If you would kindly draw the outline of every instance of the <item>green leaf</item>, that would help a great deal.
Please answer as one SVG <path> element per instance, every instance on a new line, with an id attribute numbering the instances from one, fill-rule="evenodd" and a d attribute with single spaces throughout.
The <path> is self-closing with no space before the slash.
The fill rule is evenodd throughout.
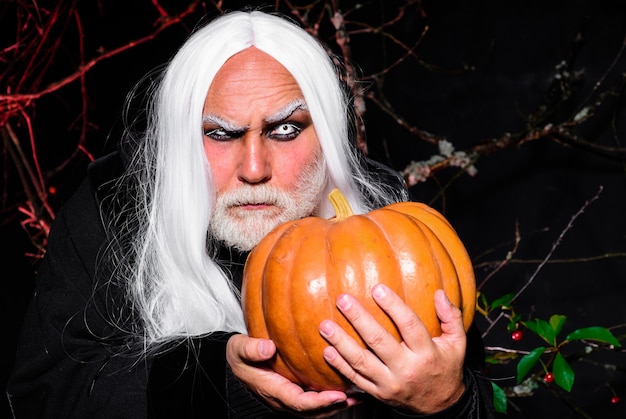
<path id="1" fill-rule="evenodd" d="M 521 383 L 523 379 L 537 362 L 545 351 L 547 349 L 543 347 L 539 347 L 534 349 L 528 354 L 521 358 L 517 366 L 517 384 Z"/>
<path id="2" fill-rule="evenodd" d="M 552 327 L 549 323 L 541 319 L 536 319 L 533 321 L 528 321 L 523 324 L 532 331 L 537 334 L 549 344 L 551 345 L 555 345 L 555 338 L 556 336 Z"/>
<path id="3" fill-rule="evenodd" d="M 558 336 L 561 331 L 564 324 L 567 319 L 567 317 L 563 315 L 552 315 L 550 319 L 550 325 L 552 328 L 554 332 L 554 337 Z"/>
<path id="4" fill-rule="evenodd" d="M 538 332 L 537 319 L 533 320 L 531 320 L 523 322 L 524 325 L 530 330 L 537 334 L 538 334 Z"/>
<path id="5" fill-rule="evenodd" d="M 503 389 L 495 383 L 496 382 L 491 381 L 493 392 L 494 407 L 497 413 L 507 413 L 507 398 Z"/>
<path id="6" fill-rule="evenodd" d="M 492 309 L 493 308 L 499 307 L 506 308 L 510 307 L 510 304 L 512 299 L 515 294 L 513 293 L 509 293 L 499 298 L 494 300 L 491 305 Z"/>
<path id="7" fill-rule="evenodd" d="M 573 386 L 575 377 L 575 373 L 565 359 L 560 353 L 557 353 L 554 362 L 553 367 L 553 371 L 555 382 L 566 391 L 570 392 Z"/>
<path id="8" fill-rule="evenodd" d="M 598 341 L 610 344 L 616 347 L 621 347 L 621 343 L 617 339 L 608 329 L 601 327 L 591 327 L 585 328 L 578 329 L 570 333 L 565 339 L 570 341 L 577 340 L 591 340 Z"/>

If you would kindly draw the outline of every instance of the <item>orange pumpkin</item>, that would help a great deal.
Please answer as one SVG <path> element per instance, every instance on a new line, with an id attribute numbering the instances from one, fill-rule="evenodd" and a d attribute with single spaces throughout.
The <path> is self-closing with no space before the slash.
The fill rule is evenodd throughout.
<path id="1" fill-rule="evenodd" d="M 322 355 L 323 349 L 329 344 L 319 335 L 318 326 L 323 319 L 333 319 L 365 347 L 360 337 L 335 306 L 335 299 L 343 292 L 352 294 L 400 341 L 400 336 L 394 324 L 372 299 L 371 288 L 378 283 L 384 283 L 396 292 L 419 316 L 433 337 L 441 334 L 440 323 L 434 310 L 434 291 L 443 288 L 453 305 L 461 308 L 466 331 L 470 326 L 475 312 L 476 286 L 473 268 L 466 250 L 453 228 L 441 214 L 425 204 L 413 202 L 395 203 L 362 215 L 354 215 L 348 203 L 339 191 L 335 190 L 329 196 L 337 215 L 329 220 L 313 216 L 285 223 L 270 232 L 250 253 L 244 269 L 242 297 L 245 319 L 250 336 L 273 339 L 277 348 L 277 355 L 271 362 L 275 371 L 308 389 L 347 391 L 351 384 L 327 364 Z"/>

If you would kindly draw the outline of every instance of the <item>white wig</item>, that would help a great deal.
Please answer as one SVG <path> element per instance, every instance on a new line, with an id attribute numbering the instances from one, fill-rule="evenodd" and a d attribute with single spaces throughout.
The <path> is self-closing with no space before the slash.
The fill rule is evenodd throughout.
<path id="1" fill-rule="evenodd" d="M 140 316 L 148 344 L 168 341 L 176 337 L 201 335 L 219 331 L 246 332 L 238 293 L 227 276 L 212 259 L 212 252 L 207 250 L 207 233 L 215 194 L 209 165 L 203 146 L 202 115 L 207 93 L 216 74 L 228 59 L 239 52 L 253 46 L 273 57 L 291 73 L 299 85 L 309 110 L 323 153 L 329 176 L 327 192 L 336 187 L 342 190 L 356 213 L 369 211 L 371 205 L 363 195 L 378 197 L 389 194 L 385 186 L 369 180 L 349 139 L 349 121 L 348 98 L 341 85 L 338 72 L 329 55 L 313 36 L 284 18 L 258 11 L 245 12 L 237 11 L 223 15 L 195 32 L 181 48 L 168 65 L 148 111 L 148 127 L 130 166 L 129 174 L 138 178 L 140 186 L 135 210 L 139 233 L 133 239 L 133 265 L 130 270 L 130 298 Z M 323 202 L 318 215 L 326 217 L 333 215 L 330 203 Z M 397 197 L 387 197 L 390 202 Z"/>

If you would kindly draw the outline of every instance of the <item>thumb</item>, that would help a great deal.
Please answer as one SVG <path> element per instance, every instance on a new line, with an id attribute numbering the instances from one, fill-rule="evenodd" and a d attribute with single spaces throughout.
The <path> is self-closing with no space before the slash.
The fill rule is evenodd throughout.
<path id="1" fill-rule="evenodd" d="M 465 332 L 461 310 L 452 304 L 443 290 L 440 289 L 435 291 L 435 307 L 436 313 L 441 322 L 442 337 L 446 335 L 450 335 L 449 338 L 465 338 Z"/>
<path id="2" fill-rule="evenodd" d="M 235 334 L 228 340 L 227 347 L 227 358 L 233 361 L 240 360 L 245 363 L 252 363 L 265 361 L 273 357 L 276 351 L 276 348 L 274 342 L 268 339 L 252 338 L 246 335 L 240 334 Z"/>
<path id="3" fill-rule="evenodd" d="M 257 352 L 260 358 L 259 361 L 263 361 L 272 358 L 276 352 L 276 347 L 273 341 L 268 339 L 258 339 L 257 348 Z"/>

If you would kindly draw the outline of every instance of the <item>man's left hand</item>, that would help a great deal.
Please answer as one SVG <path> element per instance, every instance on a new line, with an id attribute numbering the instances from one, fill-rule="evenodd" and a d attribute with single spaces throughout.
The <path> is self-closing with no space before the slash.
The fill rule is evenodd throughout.
<path id="1" fill-rule="evenodd" d="M 359 388 L 385 403 L 400 409 L 424 414 L 438 412 L 452 405 L 464 393 L 463 366 L 466 348 L 466 336 L 460 310 L 451 304 L 442 289 L 435 292 L 435 310 L 441 322 L 442 335 L 433 339 L 417 315 L 401 298 L 385 285 L 379 284 L 372 289 L 372 295 L 377 304 L 387 313 L 400 332 L 403 341 L 399 342 L 352 296 L 346 293 L 338 297 L 337 306 L 359 334 L 369 348 L 365 349 L 343 330 L 337 323 L 327 320 L 320 323 L 320 334 L 332 345 L 324 349 L 325 359 Z"/>

